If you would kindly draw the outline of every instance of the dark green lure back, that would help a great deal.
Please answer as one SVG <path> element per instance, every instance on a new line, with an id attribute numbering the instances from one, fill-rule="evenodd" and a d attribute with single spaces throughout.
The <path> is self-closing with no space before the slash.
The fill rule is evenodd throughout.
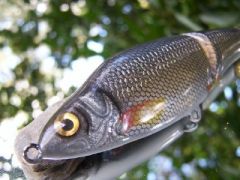
<path id="1" fill-rule="evenodd" d="M 52 115 L 41 134 L 36 146 L 39 152 L 39 158 L 46 159 L 65 159 L 86 156 L 118 147 L 130 142 L 146 137 L 174 123 L 180 119 L 186 117 L 190 119 L 189 130 L 194 129 L 201 117 L 201 105 L 211 91 L 213 86 L 227 68 L 231 62 L 224 62 L 225 59 L 240 48 L 240 29 L 224 29 L 204 32 L 187 33 L 179 36 L 175 36 L 168 38 L 164 38 L 129 49 L 113 57 L 100 66 L 79 90 L 75 93 L 61 106 L 57 112 Z M 75 115 L 67 117 L 74 117 L 74 123 L 78 118 L 78 129 L 74 128 L 74 134 L 69 136 L 64 136 L 63 129 L 60 134 L 56 128 L 56 118 L 59 124 L 59 115 L 68 113 Z M 66 119 L 60 122 L 63 128 L 66 126 Z"/>

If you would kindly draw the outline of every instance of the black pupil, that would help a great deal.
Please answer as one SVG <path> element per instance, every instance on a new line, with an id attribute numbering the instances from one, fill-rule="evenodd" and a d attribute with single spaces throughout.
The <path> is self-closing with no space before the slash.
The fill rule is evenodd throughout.
<path id="1" fill-rule="evenodd" d="M 68 131 L 72 129 L 74 125 L 72 121 L 68 119 L 63 119 L 65 120 L 62 120 L 61 124 L 62 122 L 63 126 L 62 129 L 66 131 Z"/>

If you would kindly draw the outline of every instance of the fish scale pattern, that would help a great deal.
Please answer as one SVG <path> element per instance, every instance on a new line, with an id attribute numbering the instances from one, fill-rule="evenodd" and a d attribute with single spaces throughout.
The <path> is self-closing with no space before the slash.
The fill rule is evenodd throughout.
<path id="1" fill-rule="evenodd" d="M 190 120 L 197 121 L 196 116 L 201 117 L 199 105 L 206 100 L 207 95 L 211 93 L 214 88 L 209 88 L 212 84 L 221 85 L 213 82 L 219 77 L 214 75 L 210 65 L 213 60 L 216 67 L 216 74 L 222 73 L 235 62 L 225 60 L 226 56 L 235 54 L 240 46 L 240 29 L 232 29 L 224 30 L 220 29 L 203 32 L 195 32 L 173 37 L 161 39 L 131 48 L 115 56 L 104 63 L 93 73 L 81 88 L 64 102 L 59 109 L 53 109 L 57 111 L 52 117 L 48 116 L 51 111 L 47 111 L 38 119 L 41 120 L 46 115 L 50 119 L 45 122 L 39 135 L 40 139 L 36 145 L 42 159 L 66 159 L 87 156 L 116 148 L 148 136 L 165 128 L 179 120 L 190 116 Z M 79 116 L 80 123 L 80 128 L 74 136 L 66 137 L 59 136 L 54 128 L 54 124 L 56 116 L 65 112 L 71 112 Z M 195 129 L 191 124 L 183 124 L 187 130 Z M 26 149 L 23 154 L 27 155 Z M 214 59 L 216 54 L 217 60 Z M 28 147 L 32 147 L 32 143 Z"/>
<path id="2" fill-rule="evenodd" d="M 194 108 L 195 105 L 199 105 L 208 92 L 207 93 L 208 72 L 210 68 L 208 60 L 204 52 L 198 42 L 193 38 L 185 36 L 175 36 L 177 37 L 167 38 L 156 41 L 133 48 L 127 51 L 123 52 L 109 60 L 104 73 L 99 74 L 97 81 L 98 87 L 112 96 L 120 108 L 121 114 L 123 114 L 130 110 L 134 107 L 143 104 L 148 101 L 155 101 L 160 98 L 164 100 L 164 107 L 159 110 L 161 115 L 159 117 L 159 112 L 150 116 L 154 119 L 142 123 L 140 116 L 138 123 L 135 123 L 136 127 L 129 127 L 128 132 L 130 135 L 140 133 L 140 129 L 148 130 L 160 124 L 160 122 L 164 122 L 170 120 L 189 109 Z M 131 121 L 132 116 L 126 121 Z"/>

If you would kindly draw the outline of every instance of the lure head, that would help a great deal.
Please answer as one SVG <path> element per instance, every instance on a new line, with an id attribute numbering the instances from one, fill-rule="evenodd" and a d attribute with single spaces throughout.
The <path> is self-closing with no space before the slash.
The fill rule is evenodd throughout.
<path id="1" fill-rule="evenodd" d="M 32 144 L 25 148 L 24 157 L 28 162 L 32 163 L 36 160 L 41 159 L 57 160 L 64 159 L 70 159 L 95 154 L 104 150 L 104 145 L 108 144 L 110 140 L 112 140 L 115 134 L 115 125 L 119 117 L 118 109 L 108 96 L 103 93 L 97 92 L 89 92 L 82 95 L 76 93 L 65 102 L 53 116 L 47 122 L 40 135 L 38 143 Z M 30 155 L 30 151 L 35 151 L 34 155 Z"/>

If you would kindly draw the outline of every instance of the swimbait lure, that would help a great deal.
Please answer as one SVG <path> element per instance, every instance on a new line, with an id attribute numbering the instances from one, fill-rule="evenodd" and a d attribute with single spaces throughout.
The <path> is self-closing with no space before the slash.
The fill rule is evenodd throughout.
<path id="1" fill-rule="evenodd" d="M 223 29 L 204 32 L 195 32 L 161 39 L 131 48 L 115 56 L 104 63 L 98 68 L 80 89 L 67 99 L 53 115 L 46 124 L 41 133 L 38 143 L 31 144 L 24 150 L 24 158 L 29 162 L 33 162 L 40 159 L 49 159 L 53 160 L 66 159 L 87 156 L 119 147 L 123 145 L 150 135 L 163 129 L 183 118 L 189 118 L 190 122 L 186 127 L 186 131 L 195 129 L 201 117 L 201 105 L 212 90 L 217 82 L 233 62 L 224 62 L 224 59 L 232 54 L 240 48 L 240 29 Z M 33 149 L 38 151 L 32 154 L 31 153 Z"/>

